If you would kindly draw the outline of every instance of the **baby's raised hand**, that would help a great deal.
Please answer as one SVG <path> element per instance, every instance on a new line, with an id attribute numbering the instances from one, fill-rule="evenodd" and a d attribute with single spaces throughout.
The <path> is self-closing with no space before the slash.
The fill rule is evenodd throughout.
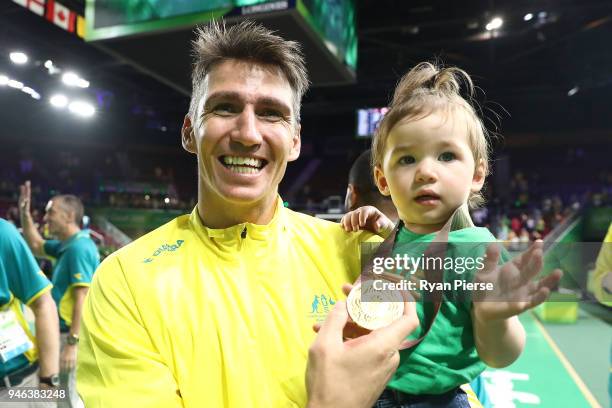
<path id="1" fill-rule="evenodd" d="M 482 321 L 488 321 L 508 318 L 519 314 L 542 303 L 548 298 L 550 291 L 555 288 L 562 276 L 561 270 L 555 270 L 550 274 L 540 279 L 536 279 L 543 266 L 542 241 L 536 241 L 528 250 L 501 266 L 497 265 L 500 251 L 497 243 L 489 245 L 484 266 L 476 275 L 476 282 L 485 283 L 491 283 L 494 289 L 481 297 L 474 299 L 474 313 Z"/>
<path id="2" fill-rule="evenodd" d="M 346 231 L 351 232 L 349 231 L 367 230 L 381 236 L 386 237 L 393 231 L 394 223 L 379 210 L 372 206 L 364 206 L 345 214 L 341 220 L 341 224 Z"/>

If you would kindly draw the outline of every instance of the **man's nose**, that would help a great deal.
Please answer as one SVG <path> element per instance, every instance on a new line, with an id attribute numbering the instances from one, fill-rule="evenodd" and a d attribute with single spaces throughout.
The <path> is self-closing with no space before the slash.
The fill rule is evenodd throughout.
<path id="1" fill-rule="evenodd" d="M 258 122 L 257 117 L 253 109 L 246 106 L 237 119 L 236 128 L 232 133 L 232 140 L 246 146 L 253 146 L 261 144 L 262 140 L 261 134 L 258 128 Z"/>

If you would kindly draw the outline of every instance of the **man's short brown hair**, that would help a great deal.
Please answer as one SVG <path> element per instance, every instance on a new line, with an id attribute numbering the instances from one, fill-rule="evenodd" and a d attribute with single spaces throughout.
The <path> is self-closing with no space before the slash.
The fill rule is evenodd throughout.
<path id="1" fill-rule="evenodd" d="M 228 60 L 252 61 L 259 64 L 276 66 L 283 72 L 294 93 L 293 109 L 297 124 L 300 120 L 300 106 L 302 97 L 309 87 L 307 72 L 300 44 L 296 42 L 284 39 L 262 25 L 248 20 L 246 20 L 227 28 L 224 21 L 220 23 L 215 21 L 207 25 L 196 29 L 196 38 L 193 42 L 193 49 L 194 61 L 192 73 L 192 94 L 189 111 L 190 118 L 194 122 L 198 103 L 203 95 L 207 76 L 215 64 Z"/>
<path id="2" fill-rule="evenodd" d="M 74 221 L 77 226 L 81 227 L 84 214 L 84 207 L 80 199 L 74 195 L 67 194 L 63 195 L 58 195 L 52 198 L 52 201 L 58 205 L 63 209 L 74 214 Z"/>

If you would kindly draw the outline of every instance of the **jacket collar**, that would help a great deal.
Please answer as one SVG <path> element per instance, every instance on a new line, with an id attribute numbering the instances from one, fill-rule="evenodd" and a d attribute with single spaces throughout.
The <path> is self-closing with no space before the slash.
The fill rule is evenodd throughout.
<path id="1" fill-rule="evenodd" d="M 197 205 L 191 213 L 189 219 L 190 226 L 198 235 L 201 239 L 206 240 L 212 239 L 216 241 L 223 242 L 239 241 L 240 239 L 249 238 L 261 241 L 265 241 L 276 235 L 280 231 L 286 228 L 286 210 L 284 207 L 282 199 L 278 195 L 277 199 L 275 213 L 272 219 L 269 223 L 264 225 L 245 222 L 227 228 L 215 229 L 206 227 L 202 222 L 197 209 Z"/>

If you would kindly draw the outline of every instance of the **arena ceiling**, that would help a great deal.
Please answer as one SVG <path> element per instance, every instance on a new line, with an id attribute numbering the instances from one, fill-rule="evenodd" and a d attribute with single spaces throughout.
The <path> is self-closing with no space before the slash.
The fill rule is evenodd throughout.
<path id="1" fill-rule="evenodd" d="M 612 117 L 608 103 L 612 90 L 612 3 L 608 0 L 551 0 L 461 1 L 391 0 L 361 1 L 357 0 L 358 62 L 356 83 L 339 86 L 314 87 L 305 97 L 303 112 L 304 125 L 315 135 L 330 133 L 351 135 L 354 130 L 355 108 L 385 105 L 399 76 L 419 61 L 437 59 L 466 69 L 487 93 L 479 95 L 486 109 L 491 108 L 502 116 L 502 127 L 520 131 L 553 131 L 572 128 L 612 129 Z M 102 118 L 94 128 L 85 124 L 58 124 L 52 128 L 58 133 L 95 134 L 96 140 L 119 140 L 118 135 L 131 135 L 134 139 L 163 144 L 176 142 L 178 128 L 188 104 L 187 96 L 132 65 L 66 32 L 9 0 L 0 3 L 0 67 L 7 67 L 6 54 L 13 49 L 23 49 L 41 61 L 51 59 L 61 66 L 71 66 L 91 82 L 98 98 L 106 98 Z M 65 122 L 53 118 L 51 109 L 42 102 L 0 92 L 3 111 L 1 116 L 5 129 L 2 136 L 48 133 L 50 128 L 45 121 Z M 43 90 L 51 87 L 30 68 L 21 70 L 19 75 L 32 75 L 32 81 Z M 484 28 L 496 15 L 504 19 L 504 25 L 494 33 Z M 84 7 L 84 0 L 63 0 L 65 5 L 81 14 Z M 165 53 L 163 47 L 158 50 L 161 60 Z M 525 22 L 528 12 L 533 17 Z"/>

